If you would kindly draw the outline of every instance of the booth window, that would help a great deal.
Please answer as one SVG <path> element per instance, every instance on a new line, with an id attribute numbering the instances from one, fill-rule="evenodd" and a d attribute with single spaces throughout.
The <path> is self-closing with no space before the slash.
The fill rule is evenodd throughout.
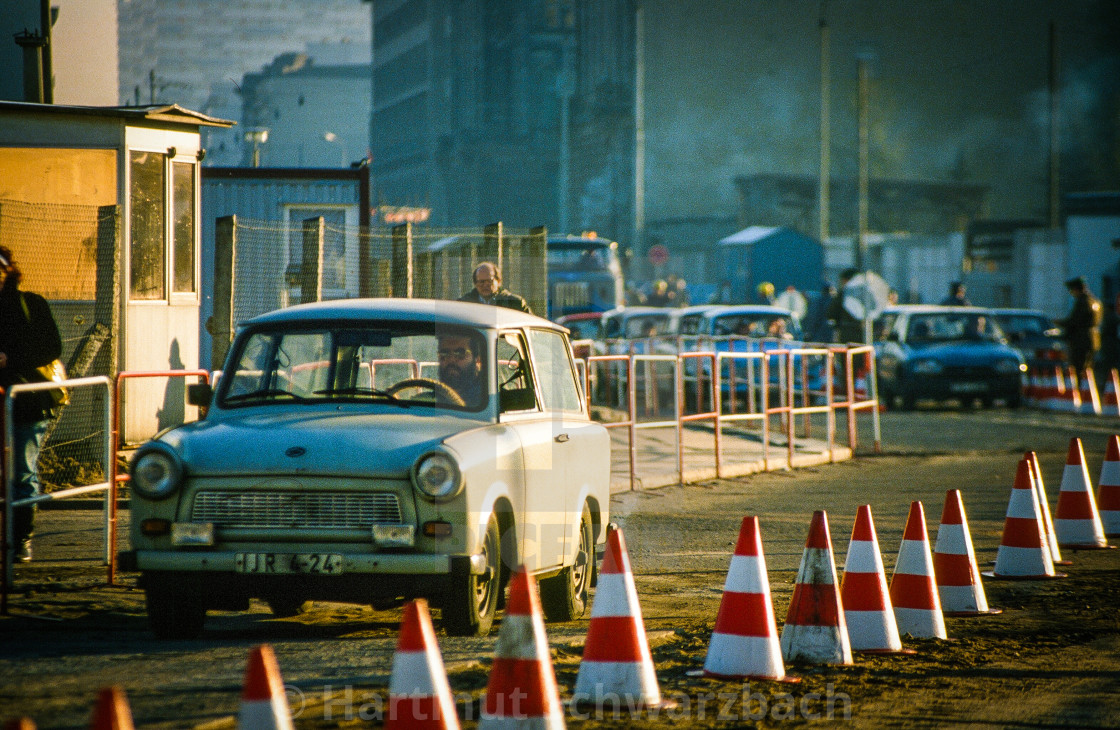
<path id="1" fill-rule="evenodd" d="M 173 208 L 172 212 L 174 224 L 173 233 L 173 293 L 192 293 L 196 291 L 195 274 L 195 165 L 190 163 L 172 162 Z"/>
<path id="2" fill-rule="evenodd" d="M 166 300 L 166 242 L 165 193 L 165 155 L 161 153 L 138 151 L 130 151 L 130 297 L 135 300 Z"/>

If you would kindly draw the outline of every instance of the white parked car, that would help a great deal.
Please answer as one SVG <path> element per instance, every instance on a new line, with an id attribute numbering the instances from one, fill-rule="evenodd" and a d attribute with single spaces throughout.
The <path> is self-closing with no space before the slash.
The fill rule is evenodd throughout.
<path id="1" fill-rule="evenodd" d="M 381 299 L 338 301 L 296 306 L 260 316 L 241 325 L 216 388 L 194 387 L 191 402 L 210 405 L 204 419 L 164 432 L 138 449 L 131 462 L 131 550 L 122 555 L 124 566 L 140 571 L 152 630 L 161 637 L 191 637 L 201 632 L 207 609 L 247 610 L 250 597 L 264 599 L 277 615 L 295 615 L 308 600 L 356 602 L 384 609 L 419 595 L 433 601 L 449 634 L 487 634 L 513 568 L 521 564 L 537 576 L 546 619 L 571 620 L 584 614 L 595 575 L 596 546 L 605 543 L 609 503 L 610 440 L 604 427 L 589 420 L 564 329 L 544 319 L 492 306 L 433 300 Z"/>

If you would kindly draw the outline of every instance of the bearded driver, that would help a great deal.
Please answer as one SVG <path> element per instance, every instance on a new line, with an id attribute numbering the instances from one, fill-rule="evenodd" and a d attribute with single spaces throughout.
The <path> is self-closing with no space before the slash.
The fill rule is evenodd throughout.
<path id="1" fill-rule="evenodd" d="M 474 338 L 465 335 L 449 334 L 438 337 L 438 364 L 440 381 L 454 389 L 469 407 L 478 407 L 485 395 L 480 357 L 475 351 Z"/>

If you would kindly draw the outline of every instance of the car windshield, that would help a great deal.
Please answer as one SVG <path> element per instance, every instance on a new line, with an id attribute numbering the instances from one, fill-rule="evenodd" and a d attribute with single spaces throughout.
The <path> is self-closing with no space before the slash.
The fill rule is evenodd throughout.
<path id="1" fill-rule="evenodd" d="M 717 336 L 741 336 L 758 338 L 795 336 L 799 334 L 791 318 L 787 316 L 767 314 L 742 314 L 716 317 L 713 324 L 713 333 Z"/>
<path id="2" fill-rule="evenodd" d="M 997 320 L 1004 331 L 1010 334 L 1042 335 L 1055 326 L 1045 318 L 1033 315 L 997 315 Z"/>
<path id="3" fill-rule="evenodd" d="M 913 344 L 923 344 L 956 341 L 976 341 L 999 342 L 1003 336 L 1001 331 L 993 319 L 982 314 L 974 313 L 932 313 L 911 316 L 907 326 L 907 341 Z"/>
<path id="4" fill-rule="evenodd" d="M 669 323 L 669 313 L 664 314 L 653 314 L 636 316 L 626 319 L 624 337 L 630 339 L 656 336 L 668 333 Z"/>
<path id="5" fill-rule="evenodd" d="M 231 366 L 221 377 L 218 398 L 223 408 L 247 405 L 335 402 L 339 401 L 384 403 L 403 408 L 421 405 L 438 408 L 479 411 L 487 404 L 489 391 L 486 380 L 485 341 L 480 332 L 467 328 L 436 328 L 430 323 L 387 322 L 289 325 L 251 331 L 241 338 Z"/>

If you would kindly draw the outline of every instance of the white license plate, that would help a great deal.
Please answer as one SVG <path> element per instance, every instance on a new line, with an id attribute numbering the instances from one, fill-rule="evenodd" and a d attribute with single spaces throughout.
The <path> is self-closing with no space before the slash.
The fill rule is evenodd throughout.
<path id="1" fill-rule="evenodd" d="M 987 384 L 982 382 L 966 382 L 962 383 L 951 383 L 950 388 L 951 392 L 958 393 L 973 393 L 986 392 L 988 388 Z"/>
<path id="2" fill-rule="evenodd" d="M 264 574 L 289 574 L 293 573 L 316 574 L 342 574 L 342 556 L 337 554 L 315 554 L 249 553 L 237 553 L 235 559 L 235 570 L 241 573 Z"/>

